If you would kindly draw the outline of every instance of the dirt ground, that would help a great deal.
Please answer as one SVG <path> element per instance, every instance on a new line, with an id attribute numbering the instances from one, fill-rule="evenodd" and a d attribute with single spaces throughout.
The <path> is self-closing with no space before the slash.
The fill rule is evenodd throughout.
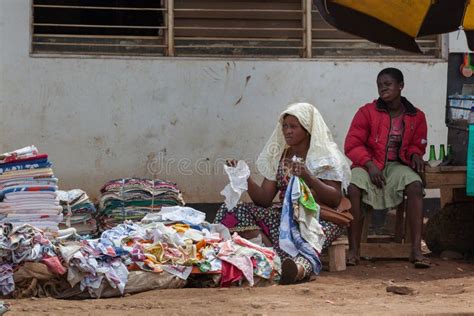
<path id="1" fill-rule="evenodd" d="M 407 261 L 363 261 L 359 267 L 350 267 L 344 272 L 323 272 L 315 281 L 289 286 L 274 286 L 254 288 L 156 290 L 120 298 L 78 301 L 47 299 L 6 300 L 11 304 L 11 311 L 4 315 L 138 315 L 164 314 L 169 315 L 191 314 L 196 315 L 221 314 L 251 314 L 255 315 L 276 314 L 407 314 L 441 315 L 445 314 L 474 315 L 474 264 L 465 262 L 432 258 L 433 268 L 424 270 L 415 269 Z M 387 292 L 386 287 L 392 285 L 405 286 L 415 290 L 412 295 L 401 295 Z"/>

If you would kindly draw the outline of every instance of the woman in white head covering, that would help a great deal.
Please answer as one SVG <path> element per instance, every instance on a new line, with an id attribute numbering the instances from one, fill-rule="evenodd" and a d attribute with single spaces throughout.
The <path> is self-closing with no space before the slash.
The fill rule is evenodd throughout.
<path id="1" fill-rule="evenodd" d="M 282 259 L 289 258 L 288 254 L 279 247 L 279 232 L 282 203 L 272 203 L 276 195 L 280 191 L 280 201 L 282 201 L 291 175 L 295 175 L 303 179 L 313 193 L 316 202 L 335 208 L 339 205 L 343 196 L 343 192 L 350 183 L 350 170 L 348 162 L 333 140 L 331 133 L 318 110 L 309 103 L 298 103 L 289 105 L 287 109 L 281 113 L 275 129 L 256 162 L 258 171 L 265 177 L 260 186 L 250 177 L 248 181 L 248 194 L 254 203 L 240 203 L 230 211 L 223 205 L 218 211 L 215 222 L 222 223 L 232 232 L 237 232 L 242 236 L 249 239 L 260 236 L 265 244 L 274 248 Z M 294 282 L 310 275 L 313 271 L 310 263 L 303 256 L 298 256 L 291 259 L 289 264 L 284 264 L 282 279 L 285 284 Z M 320 218 L 320 222 L 326 238 L 323 248 L 327 247 L 343 232 L 344 228 Z M 235 166 L 237 161 L 229 161 L 229 165 Z"/>

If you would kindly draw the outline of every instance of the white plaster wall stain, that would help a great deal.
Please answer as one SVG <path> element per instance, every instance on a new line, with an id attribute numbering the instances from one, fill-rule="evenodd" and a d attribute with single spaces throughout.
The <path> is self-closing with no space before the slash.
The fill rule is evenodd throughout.
<path id="1" fill-rule="evenodd" d="M 224 86 L 222 91 L 224 96 L 228 95 L 229 93 L 232 94 L 232 90 L 230 90 L 231 86 L 231 82 L 235 80 L 236 73 L 237 73 L 236 69 L 237 65 L 235 61 L 226 61 L 224 67 L 225 71 L 224 82 Z"/>
<path id="2" fill-rule="evenodd" d="M 47 128 L 47 119 L 48 115 L 47 110 L 50 105 L 50 89 L 46 86 L 41 85 L 38 106 L 40 110 L 38 117 L 39 121 L 39 127 L 40 127 L 38 132 L 41 134 L 41 137 L 45 137 L 44 133 L 46 128 Z M 31 113 L 30 115 L 34 113 L 30 112 Z"/>
<path id="3" fill-rule="evenodd" d="M 247 87 L 250 81 L 251 77 L 251 75 L 247 75 L 245 79 L 245 83 L 243 87 L 243 91 L 241 92 L 241 96 L 239 98 L 234 104 L 234 105 L 238 105 L 242 100 L 244 96 L 245 90 Z"/>
<path id="4" fill-rule="evenodd" d="M 213 67 L 209 66 L 208 66 L 203 69 L 203 70 L 207 77 L 214 81 L 218 81 L 221 80 L 220 74 L 213 69 Z"/>

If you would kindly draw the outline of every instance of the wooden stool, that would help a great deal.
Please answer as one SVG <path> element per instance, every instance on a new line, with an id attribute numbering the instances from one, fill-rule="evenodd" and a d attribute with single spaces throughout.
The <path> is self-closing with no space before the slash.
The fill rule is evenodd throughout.
<path id="1" fill-rule="evenodd" d="M 379 258 L 409 258 L 411 252 L 411 248 L 409 230 L 407 229 L 406 202 L 406 196 L 403 201 L 397 208 L 396 213 L 395 236 L 368 236 L 368 230 L 371 223 L 372 213 L 375 211 L 369 206 L 364 217 L 360 250 L 360 257 Z"/>
<path id="2" fill-rule="evenodd" d="M 342 271 L 346 271 L 346 247 L 348 243 L 347 239 L 338 238 L 332 242 L 332 244 L 328 247 L 329 265 L 329 272 Z"/>

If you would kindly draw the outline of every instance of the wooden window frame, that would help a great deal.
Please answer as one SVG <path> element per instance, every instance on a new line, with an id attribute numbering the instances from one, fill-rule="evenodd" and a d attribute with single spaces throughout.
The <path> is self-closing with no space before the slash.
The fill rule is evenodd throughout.
<path id="1" fill-rule="evenodd" d="M 330 26 L 315 22 L 319 15 L 311 0 L 300 0 L 300 9 L 262 9 L 260 14 L 289 14 L 298 15 L 301 25 L 297 27 L 273 27 L 265 28 L 237 27 L 231 28 L 208 26 L 194 26 L 179 24 L 180 16 L 189 16 L 207 13 L 218 12 L 224 16 L 228 16 L 235 12 L 240 13 L 258 14 L 258 10 L 241 8 L 226 9 L 198 8 L 182 8 L 177 4 L 182 4 L 183 0 L 161 0 L 161 9 L 153 8 L 163 13 L 163 26 L 153 27 L 162 31 L 162 35 L 159 39 L 160 43 L 143 43 L 133 44 L 133 37 L 130 42 L 110 43 L 100 42 L 101 35 L 89 36 L 94 39 L 98 39 L 99 43 L 87 43 L 83 44 L 74 42 L 74 35 L 58 35 L 73 43 L 61 43 L 55 42 L 54 38 L 47 43 L 38 41 L 39 38 L 49 36 L 33 32 L 39 24 L 35 22 L 34 11 L 35 7 L 53 7 L 59 5 L 41 5 L 35 4 L 35 0 L 31 0 L 31 38 L 30 55 L 35 56 L 47 55 L 66 56 L 76 55 L 115 56 L 179 57 L 232 58 L 261 58 L 276 59 L 299 58 L 337 59 L 368 60 L 380 59 L 389 60 L 411 59 L 416 60 L 430 60 L 443 58 L 445 50 L 441 36 L 427 40 L 419 40 L 421 47 L 429 45 L 430 55 L 418 55 L 403 53 L 394 49 L 356 38 L 336 30 Z M 247 32 L 258 31 L 302 33 L 296 38 L 288 39 L 283 47 L 278 46 L 281 39 L 264 38 L 256 39 L 228 39 L 224 37 L 214 38 L 208 37 L 216 41 L 217 50 L 221 49 L 225 52 L 231 50 L 269 50 L 271 54 L 264 54 L 244 53 L 240 55 L 233 53 L 216 54 L 208 53 L 182 53 L 188 49 L 206 48 L 207 42 L 203 41 L 200 47 L 199 41 L 207 38 L 194 38 L 198 43 L 185 44 L 181 43 L 190 38 L 180 37 L 178 33 L 189 32 L 193 30 L 221 31 Z M 138 49 L 130 53 L 100 51 L 86 52 L 75 52 L 55 50 L 54 46 L 67 46 L 70 45 L 89 45 L 103 47 L 118 47 L 128 50 Z M 319 38 L 315 35 L 319 32 L 327 32 L 337 34 L 339 38 Z M 148 46 L 163 50 L 159 53 L 152 53 L 140 52 L 140 49 Z M 272 51 L 281 49 L 292 50 L 293 54 L 273 54 Z M 52 47 L 51 51 L 37 47 L 48 45 Z M 57 23 L 57 27 L 68 27 L 67 25 Z M 100 27 L 115 27 L 111 25 L 100 25 Z M 135 9 L 128 7 L 129 11 Z M 132 28 L 137 26 L 128 26 Z"/>

